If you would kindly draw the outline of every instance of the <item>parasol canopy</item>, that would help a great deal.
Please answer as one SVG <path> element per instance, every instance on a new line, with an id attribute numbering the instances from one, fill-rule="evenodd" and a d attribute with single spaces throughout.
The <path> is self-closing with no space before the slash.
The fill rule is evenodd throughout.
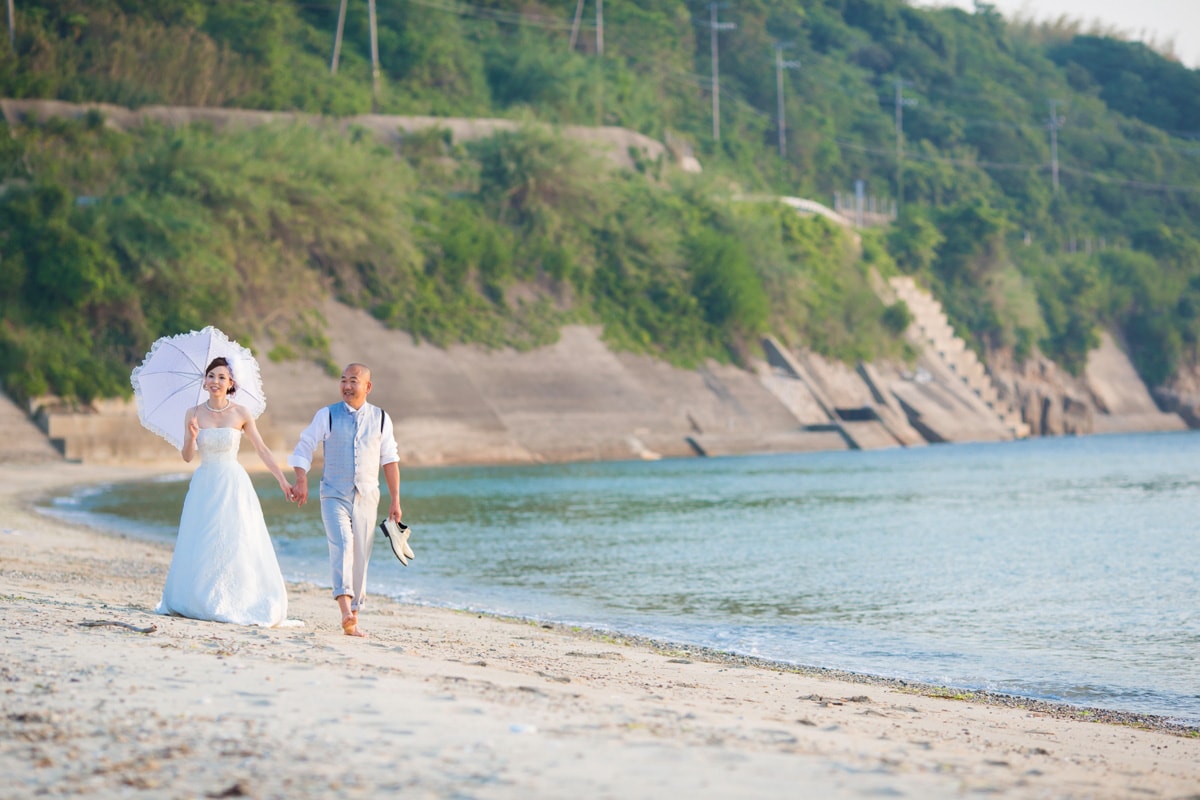
<path id="1" fill-rule="evenodd" d="M 131 379 L 141 424 L 179 449 L 183 446 L 184 417 L 187 410 L 207 400 L 207 393 L 203 386 L 204 370 L 214 358 L 225 357 L 229 363 L 236 391 L 229 396 L 231 401 L 248 408 L 255 419 L 262 414 L 266 405 L 258 364 L 249 349 L 231 340 L 219 329 L 208 325 L 201 330 L 160 338 L 155 342 L 142 363 L 132 371 Z"/>

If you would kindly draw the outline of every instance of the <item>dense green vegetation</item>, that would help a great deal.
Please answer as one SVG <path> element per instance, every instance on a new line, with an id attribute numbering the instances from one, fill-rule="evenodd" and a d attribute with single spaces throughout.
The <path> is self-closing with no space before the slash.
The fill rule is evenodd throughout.
<path id="1" fill-rule="evenodd" d="M 802 219 L 774 204 L 739 204 L 720 199 L 705 181 L 672 186 L 599 166 L 579 146 L 539 129 L 501 133 L 451 157 L 443 137 L 429 136 L 409 162 L 367 135 L 344 136 L 303 125 L 258 128 L 219 135 L 201 126 L 116 134 L 95 114 L 86 120 L 20 128 L 3 166 L 20 177 L 0 204 L 0 227 L 5 233 L 0 366 L 6 386 L 19 397 L 52 393 L 85 399 L 128 392 L 128 372 L 157 335 L 215 324 L 245 342 L 267 332 L 280 343 L 269 356 L 324 358 L 327 346 L 315 300 L 326 290 L 419 338 L 441 344 L 465 341 L 525 347 L 552 342 L 563 322 L 601 322 L 609 340 L 619 347 L 657 354 L 682 364 L 740 356 L 747 342 L 769 329 L 847 359 L 896 352 L 896 340 L 883 335 L 885 310 L 867 287 L 865 265 L 856 258 L 843 232 L 824 220 Z M 782 301 L 773 309 L 767 288 Z"/>
<path id="2" fill-rule="evenodd" d="M 529 347 L 552 340 L 559 325 L 573 320 L 601 324 L 610 343 L 687 364 L 709 357 L 738 359 L 763 331 L 844 360 L 902 354 L 903 308 L 884 308 L 870 289 L 870 270 L 913 272 L 939 294 L 960 331 L 979 348 L 1011 348 L 1020 358 L 1036 348 L 1077 370 L 1103 325 L 1122 330 L 1146 379 L 1159 384 L 1196 358 L 1200 312 L 1200 76 L 1139 45 L 1098 37 L 1032 37 L 980 3 L 974 12 L 911 9 L 897 0 L 782 0 L 723 7 L 720 37 L 721 139 L 712 137 L 709 6 L 657 0 L 606 6 L 603 56 L 590 22 L 568 49 L 574 3 L 410 0 L 379 4 L 380 83 L 373 92 L 366 4 L 350 2 L 337 75 L 328 68 L 339 2 L 276 0 L 33 0 L 17 4 L 16 48 L 0 43 L 0 93 L 7 97 L 294 110 L 337 116 L 364 113 L 510 117 L 521 121 L 626 126 L 700 158 L 704 176 L 687 176 L 651 163 L 629 172 L 611 170 L 578 146 L 535 125 L 465 144 L 438 133 L 410 136 L 397 154 L 362 131 L 345 135 L 301 125 L 217 134 L 201 126 L 116 133 L 97 114 L 79 122 L 8 126 L 0 143 L 0 379 L 12 393 L 88 397 L 128 392 L 127 372 L 157 335 L 214 322 L 238 337 L 286 340 L 272 355 L 322 358 L 325 342 L 313 300 L 324 288 L 424 340 Z M 800 195 L 826 201 L 860 179 L 872 195 L 899 199 L 901 217 L 886 233 L 866 235 L 860 252 L 837 227 L 771 203 L 734 201 L 741 193 Z M 783 74 L 787 155 L 777 149 L 775 47 L 800 66 Z M 1051 166 L 1050 127 L 1057 137 L 1057 189 Z"/>

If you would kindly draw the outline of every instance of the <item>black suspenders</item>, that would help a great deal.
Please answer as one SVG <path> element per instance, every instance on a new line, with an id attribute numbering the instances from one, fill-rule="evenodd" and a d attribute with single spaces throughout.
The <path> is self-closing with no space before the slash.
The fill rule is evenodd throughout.
<path id="1" fill-rule="evenodd" d="M 382 437 L 387 417 L 387 412 L 380 408 L 381 414 L 381 435 Z M 332 431 L 332 409 L 328 408 L 329 427 L 328 430 L 330 434 Z"/>

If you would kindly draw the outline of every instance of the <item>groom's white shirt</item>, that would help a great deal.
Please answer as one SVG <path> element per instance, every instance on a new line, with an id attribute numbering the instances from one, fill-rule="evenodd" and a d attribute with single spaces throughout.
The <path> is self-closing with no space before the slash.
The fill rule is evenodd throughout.
<path id="1" fill-rule="evenodd" d="M 294 450 L 287 462 L 289 467 L 298 467 L 306 471 L 310 470 L 316 449 L 328 439 L 332 430 L 332 426 L 330 409 L 326 406 L 318 410 L 311 422 L 302 433 Z M 393 425 L 390 415 L 384 414 L 380 451 L 380 467 L 399 461 L 398 450 L 394 434 Z M 344 410 L 353 415 L 373 406 L 367 402 L 357 410 L 343 402 Z"/>

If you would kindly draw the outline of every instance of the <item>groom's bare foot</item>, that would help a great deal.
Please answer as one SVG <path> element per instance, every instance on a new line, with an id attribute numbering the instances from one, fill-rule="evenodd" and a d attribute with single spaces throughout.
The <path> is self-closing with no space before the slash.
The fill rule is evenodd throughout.
<path id="1" fill-rule="evenodd" d="M 341 624 L 345 635 L 367 638 L 367 634 L 357 627 L 357 615 L 352 613 L 343 617 Z"/>

